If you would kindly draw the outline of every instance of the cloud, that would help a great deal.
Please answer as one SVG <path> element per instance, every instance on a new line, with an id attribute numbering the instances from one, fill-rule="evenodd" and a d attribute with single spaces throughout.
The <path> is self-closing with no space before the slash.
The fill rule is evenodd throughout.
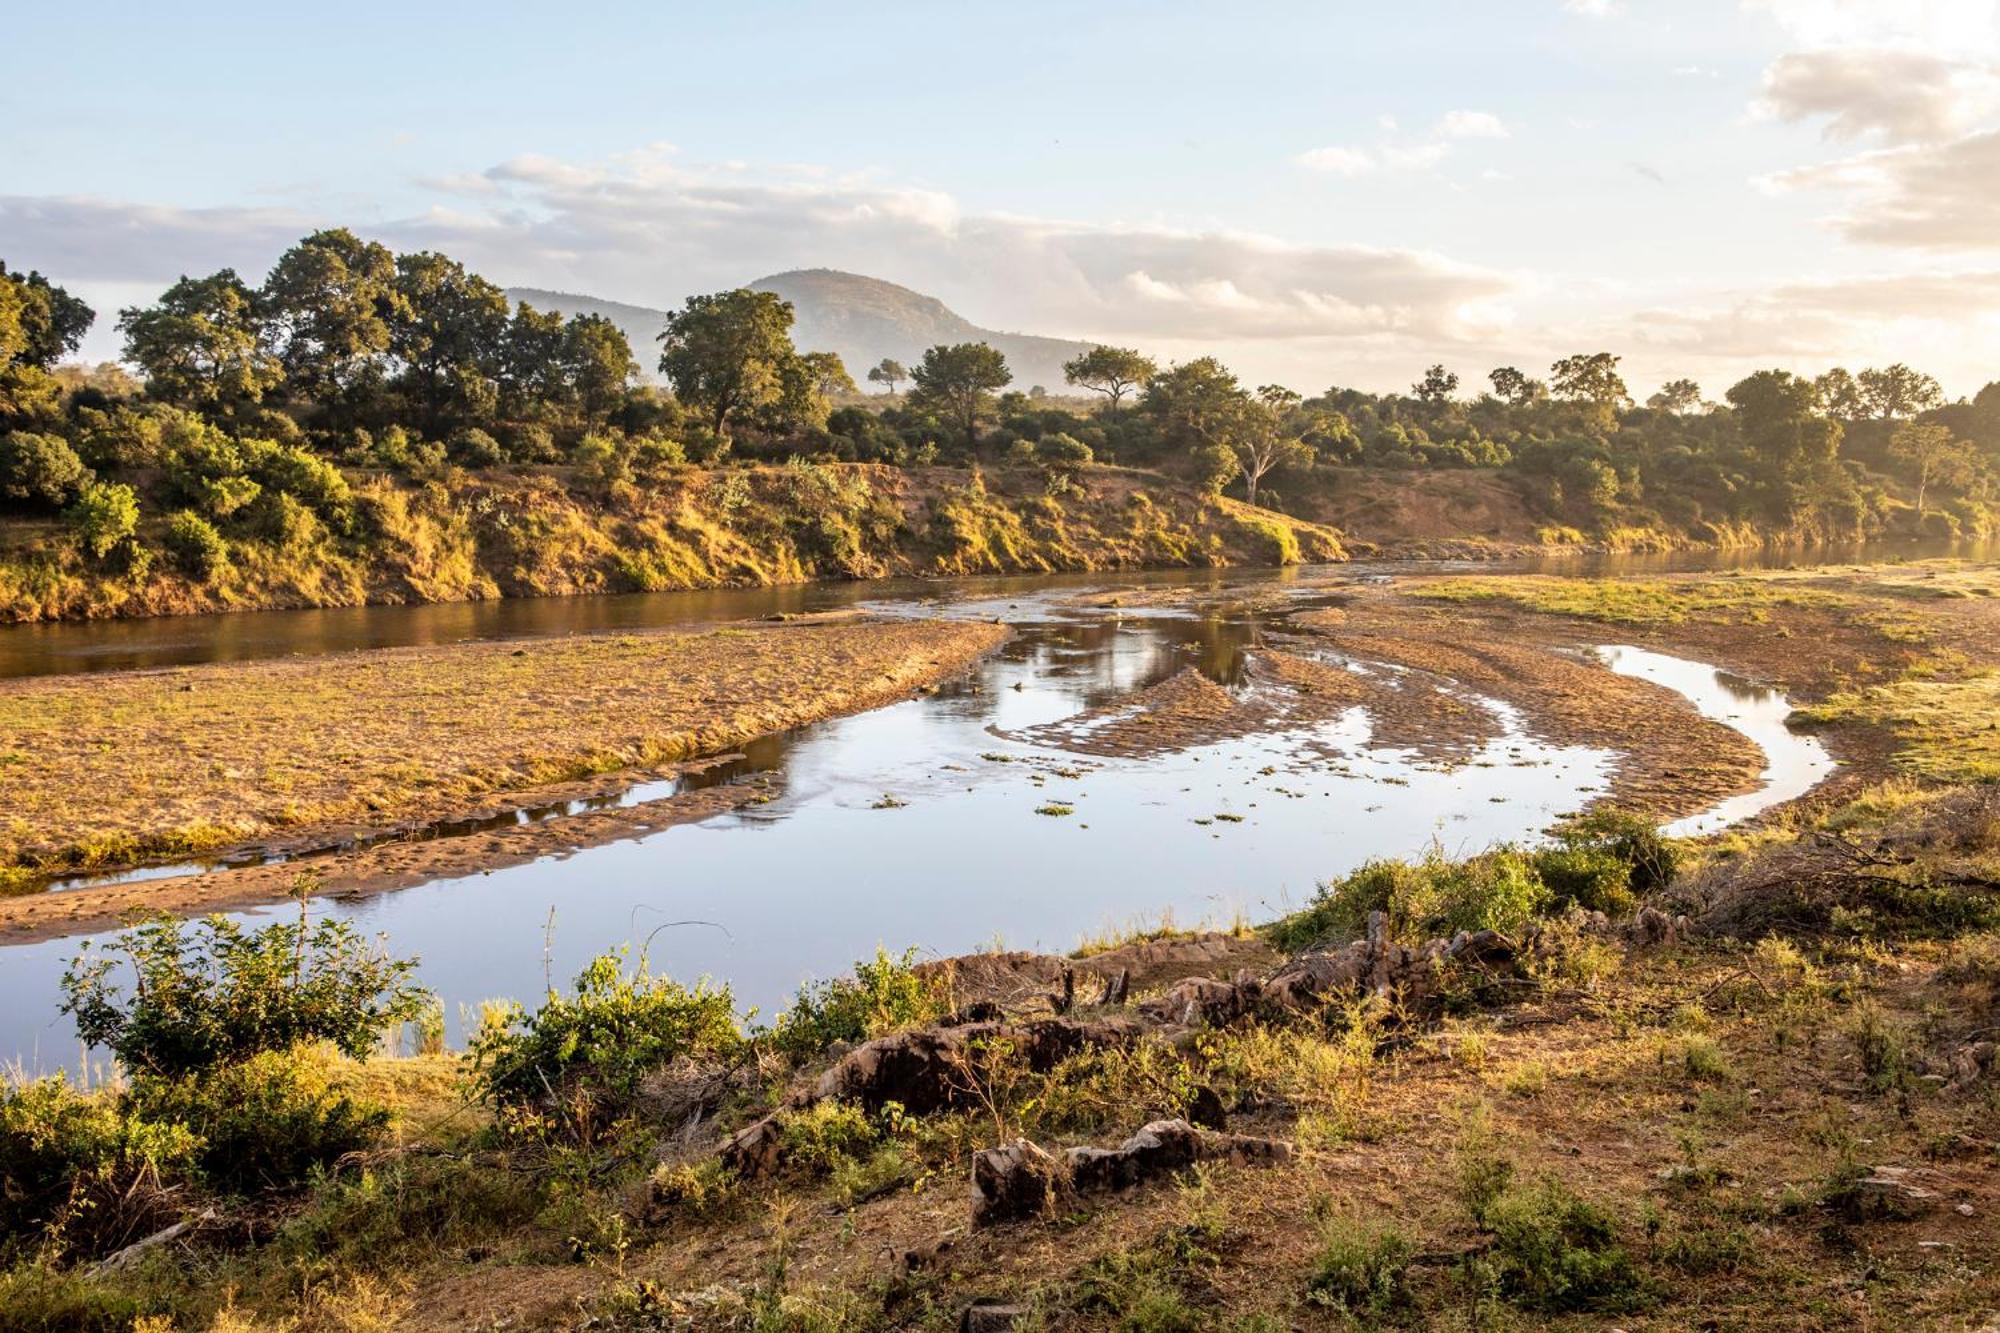
<path id="1" fill-rule="evenodd" d="M 1767 15 L 1795 46 L 1807 48 L 1842 47 L 1874 47 L 1913 50 L 1960 58 L 2000 53 L 2000 0 L 1746 0 L 1746 9 Z"/>
<path id="2" fill-rule="evenodd" d="M 1753 108 L 1758 114 L 1787 122 L 1824 118 L 1823 135 L 1830 140 L 1850 141 L 1871 137 L 1888 144 L 1943 140 L 1963 131 L 2000 106 L 2000 68 L 1948 59 L 1921 51 L 1861 48 L 1837 48 L 1787 53 L 1765 70 L 1762 95 Z"/>
<path id="3" fill-rule="evenodd" d="M 1447 113 L 1440 119 L 1435 133 L 1447 139 L 1504 139 L 1510 137 L 1510 132 L 1498 116 L 1488 112 L 1468 110 L 1455 110 Z"/>
<path id="4" fill-rule="evenodd" d="M 1355 176 L 1365 174 L 1376 169 L 1377 163 L 1373 155 L 1365 150 L 1339 146 L 1328 146 L 1301 153 L 1294 160 L 1299 165 L 1315 171 L 1344 176 Z"/>
<path id="5" fill-rule="evenodd" d="M 1563 0 L 1563 8 L 1568 12 L 1589 17 L 1599 18 L 1612 16 L 1623 12 L 1623 6 L 1620 0 Z"/>
<path id="6" fill-rule="evenodd" d="M 1923 250 L 1979 250 L 2000 247 L 2000 130 L 1987 130 L 1938 144 L 1919 144 L 1871 151 L 1833 162 L 1794 169 L 1769 178 L 1768 184 L 1776 189 L 1837 191 L 1850 195 L 1848 210 L 1832 219 L 1832 224 L 1844 237 L 1858 242 Z"/>

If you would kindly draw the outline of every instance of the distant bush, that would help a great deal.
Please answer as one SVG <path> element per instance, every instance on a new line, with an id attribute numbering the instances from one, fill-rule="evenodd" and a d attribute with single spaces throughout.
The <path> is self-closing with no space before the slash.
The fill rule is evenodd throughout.
<path id="1" fill-rule="evenodd" d="M 290 1186 L 375 1141 L 389 1120 L 385 1109 L 358 1101 L 334 1088 L 321 1062 L 302 1052 L 265 1051 L 238 1062 L 178 1077 L 143 1077 L 135 1082 L 128 1104 L 134 1113 L 155 1124 L 185 1126 L 200 1136 L 195 1161 L 206 1182 L 225 1190 L 244 1193 Z"/>
<path id="2" fill-rule="evenodd" d="M 83 1094 L 59 1076 L 26 1083 L 0 1085 L 0 1224 L 0 1252 L 22 1245 L 95 1253 L 123 1245 L 155 1228 L 169 1211 L 163 1188 L 191 1168 L 200 1142 L 184 1125 L 150 1123 L 108 1097 Z"/>
<path id="3" fill-rule="evenodd" d="M 513 462 L 528 464 L 546 464 L 560 462 L 561 456 L 552 433 L 546 426 L 532 423 L 515 427 L 509 438 L 507 453 Z"/>
<path id="4" fill-rule="evenodd" d="M 483 468 L 498 466 L 507 459 L 497 440 L 487 432 L 476 427 L 463 429 L 454 433 L 448 442 L 447 452 L 452 461 L 464 467 Z"/>
<path id="5" fill-rule="evenodd" d="M 65 973 L 63 1011 L 74 1016 L 84 1042 L 107 1047 L 133 1072 L 171 1077 L 311 1042 L 326 1041 L 351 1057 L 366 1058 L 389 1028 L 420 1016 L 428 994 L 410 982 L 415 960 L 395 960 L 340 921 L 278 923 L 253 932 L 222 916 L 190 923 L 165 916 L 124 932 L 99 951 L 87 943 Z M 134 969 L 134 992 L 125 996 L 112 977 L 122 959 Z"/>
<path id="6" fill-rule="evenodd" d="M 1416 1249 L 1408 1237 L 1391 1225 L 1367 1226 L 1337 1214 L 1323 1224 L 1320 1248 L 1307 1283 L 1308 1302 L 1332 1308 L 1350 1316 L 1380 1315 L 1405 1301 L 1406 1276 Z"/>
<path id="7" fill-rule="evenodd" d="M 57 510 L 70 502 L 91 479 L 91 472 L 69 443 L 53 435 L 19 431 L 0 435 L 0 498 Z"/>
<path id="8" fill-rule="evenodd" d="M 92 558 L 101 560 L 136 532 L 139 512 L 136 492 L 129 486 L 117 483 L 89 482 L 81 488 L 74 503 L 65 512 L 65 517 L 81 548 Z"/>
<path id="9" fill-rule="evenodd" d="M 228 564 L 228 547 L 221 535 L 209 522 L 191 511 L 179 511 L 170 518 L 164 538 L 165 549 L 178 569 L 195 578 L 208 579 Z"/>
<path id="10" fill-rule="evenodd" d="M 856 962 L 852 976 L 803 985 L 791 1006 L 781 1012 L 767 1040 L 774 1048 L 795 1059 L 809 1058 L 836 1041 L 855 1042 L 931 1021 L 943 1013 L 946 1002 L 941 984 L 916 972 L 914 949 L 894 958 L 879 948 L 873 961 Z"/>
<path id="11" fill-rule="evenodd" d="M 632 479 L 631 464 L 621 442 L 602 435 L 588 435 L 580 441 L 573 455 L 577 478 L 586 488 L 607 495 L 614 486 L 622 483 L 629 484 Z"/>
<path id="12" fill-rule="evenodd" d="M 677 1059 L 728 1057 L 743 1044 L 730 989 L 702 982 L 691 988 L 641 969 L 627 973 L 621 952 L 597 957 L 578 978 L 572 996 L 551 992 L 540 1009 L 530 1013 L 515 1004 L 473 1041 L 472 1050 L 484 1095 L 499 1108 L 515 1111 L 521 1124 L 573 1138 L 592 1138 L 626 1113 L 637 1098 L 643 1077 Z"/>

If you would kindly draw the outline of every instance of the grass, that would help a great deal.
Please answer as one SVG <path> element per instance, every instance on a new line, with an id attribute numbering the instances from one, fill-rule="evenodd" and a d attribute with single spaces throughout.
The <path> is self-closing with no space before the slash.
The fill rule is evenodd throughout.
<path id="1" fill-rule="evenodd" d="M 1898 739 L 1895 763 L 1908 774 L 1937 783 L 1990 782 L 2000 778 L 2000 732 L 1994 729 L 1993 720 L 2000 715 L 2000 676 L 1987 671 L 1954 679 L 1934 679 L 1916 675 L 1835 694 L 1799 712 L 1803 719 L 1822 724 L 1866 724 L 1888 728 Z"/>
<path id="2" fill-rule="evenodd" d="M 1765 623 L 1774 607 L 1827 607 L 1840 605 L 1840 598 L 1821 590 L 1780 586 L 1769 582 L 1724 578 L 1696 580 L 1559 578 L 1546 575 L 1439 579 L 1412 588 L 1411 596 L 1430 600 L 1467 603 L 1500 602 L 1541 613 L 1570 616 L 1613 624 L 1654 626 L 1699 623 L 1744 625 Z"/>
<path id="3" fill-rule="evenodd" d="M 19 680 L 0 685 L 0 731 L 33 762 L 10 768 L 0 858 L 19 867 L 93 867 L 199 854 L 277 829 L 352 821 L 383 823 L 435 814 L 482 798 L 710 753 L 751 737 L 897 695 L 999 642 L 1005 631 L 988 625 L 901 622 L 763 626 L 729 632 L 618 634 L 377 651 L 310 659 L 221 664 L 160 672 Z"/>

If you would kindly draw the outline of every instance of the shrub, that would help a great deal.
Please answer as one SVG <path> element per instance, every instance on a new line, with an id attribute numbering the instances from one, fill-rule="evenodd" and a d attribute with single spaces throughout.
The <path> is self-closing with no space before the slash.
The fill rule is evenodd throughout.
<path id="1" fill-rule="evenodd" d="M 72 1249 L 93 1253 L 123 1245 L 154 1228 L 166 1211 L 163 1186 L 190 1169 L 200 1142 L 184 1125 L 151 1123 L 131 1113 L 112 1098 L 81 1093 L 60 1076 L 0 1087 L 0 1218 L 0 1245 L 40 1239 L 57 1251 Z"/>
<path id="2" fill-rule="evenodd" d="M 616 484 L 632 482 L 631 464 L 620 442 L 601 435 L 592 434 L 584 437 L 577 445 L 572 458 L 578 482 L 589 490 L 607 495 Z"/>
<path id="3" fill-rule="evenodd" d="M 195 513 L 183 510 L 176 513 L 170 518 L 164 538 L 165 548 L 175 564 L 183 573 L 206 580 L 229 563 L 227 543 L 213 525 Z"/>
<path id="4" fill-rule="evenodd" d="M 1380 1314 L 1401 1304 L 1405 1297 L 1405 1278 L 1415 1249 L 1410 1240 L 1392 1225 L 1366 1226 L 1336 1214 L 1323 1224 L 1320 1248 L 1307 1283 L 1308 1301 L 1352 1315 Z"/>
<path id="5" fill-rule="evenodd" d="M 1677 844 L 1663 836 L 1654 822 L 1643 815 L 1615 809 L 1603 809 L 1566 821 L 1554 831 L 1558 850 L 1572 854 L 1588 853 L 1626 867 L 1624 893 L 1643 896 L 1665 888 L 1676 875 L 1685 857 Z M 1571 894 L 1583 906 L 1608 911 L 1612 909 Z M 1560 894 L 1572 893 L 1566 886 L 1550 878 L 1550 887 Z"/>
<path id="6" fill-rule="evenodd" d="M 389 1120 L 386 1109 L 360 1102 L 334 1088 L 322 1063 L 301 1052 L 264 1051 L 239 1062 L 176 1077 L 142 1077 L 135 1082 L 129 1101 L 135 1113 L 159 1125 L 182 1124 L 200 1137 L 197 1163 L 203 1176 L 214 1185 L 237 1193 L 288 1187 L 374 1142 Z"/>
<path id="7" fill-rule="evenodd" d="M 1385 912 L 1392 934 L 1416 940 L 1451 935 L 1461 930 L 1519 931 L 1546 907 L 1549 895 L 1527 855 L 1504 848 L 1456 862 L 1434 849 L 1416 864 L 1398 860 L 1373 860 L 1332 885 L 1322 887 L 1313 905 L 1274 926 L 1273 938 L 1281 947 L 1297 948 L 1329 940 L 1345 941 L 1362 937 L 1371 912 Z"/>
<path id="8" fill-rule="evenodd" d="M 856 1106 L 832 1101 L 820 1101 L 806 1109 L 785 1114 L 782 1121 L 782 1142 L 788 1159 L 812 1171 L 827 1172 L 846 1161 L 863 1159 L 877 1142 L 877 1131 L 864 1112 Z"/>
<path id="9" fill-rule="evenodd" d="M 718 1058 L 735 1053 L 742 1041 L 730 990 L 701 981 L 693 989 L 641 969 L 627 974 L 621 952 L 599 956 L 578 977 L 573 996 L 550 992 L 541 1008 L 530 1014 L 516 1004 L 488 1026 L 471 1045 L 486 1097 L 501 1108 L 550 1117 L 557 1134 L 587 1139 L 619 1117 L 636 1100 L 643 1076 L 679 1058 Z"/>
<path id="10" fill-rule="evenodd" d="M 136 531 L 139 513 L 136 493 L 132 487 L 118 483 L 89 482 L 82 486 L 75 501 L 65 512 L 65 516 L 82 549 L 92 558 L 101 560 Z"/>
<path id="11" fill-rule="evenodd" d="M 510 436 L 507 452 L 509 458 L 518 463 L 545 464 L 560 461 L 561 455 L 551 432 L 545 425 L 530 423 L 515 427 Z"/>
<path id="12" fill-rule="evenodd" d="M 402 1158 L 326 1182 L 314 1192 L 310 1204 L 283 1224 L 277 1240 L 284 1251 L 303 1258 L 332 1258 L 351 1266 L 389 1266 L 405 1255 L 434 1256 L 445 1248 L 492 1236 L 532 1217 L 540 1204 L 532 1180 L 514 1170 L 446 1157 Z"/>
<path id="13" fill-rule="evenodd" d="M 326 1041 L 353 1058 L 365 1058 L 388 1029 L 421 1014 L 428 994 L 408 981 L 416 961 L 389 959 L 379 942 L 367 942 L 345 923 L 329 920 L 309 925 L 302 911 L 300 920 L 250 931 L 220 915 L 189 923 L 164 916 L 122 933 L 99 952 L 87 943 L 65 972 L 63 1012 L 74 1015 L 83 1040 L 108 1047 L 134 1072 L 170 1077 L 271 1051 L 288 1051 L 299 1044 Z M 111 978 L 121 957 L 133 967 L 136 988 L 129 1000 Z"/>
<path id="14" fill-rule="evenodd" d="M 802 987 L 792 1005 L 781 1013 L 767 1040 L 777 1049 L 797 1060 L 810 1057 L 836 1041 L 855 1042 L 933 1020 L 945 1010 L 943 986 L 916 972 L 914 948 L 895 958 L 879 948 L 873 961 L 856 962 L 852 977 L 812 983 Z"/>
<path id="15" fill-rule="evenodd" d="M 281 492 L 308 506 L 335 528 L 345 529 L 353 509 L 353 494 L 344 475 L 328 461 L 300 447 L 259 439 L 240 440 L 247 474 L 269 491 Z"/>
<path id="16" fill-rule="evenodd" d="M 92 473 L 67 442 L 53 435 L 16 431 L 0 436 L 0 498 L 56 509 L 63 507 L 91 480 Z"/>
<path id="17" fill-rule="evenodd" d="M 1618 1243 L 1615 1225 L 1608 1213 L 1575 1195 L 1557 1180 L 1545 1178 L 1529 1186 L 1509 1189 L 1488 1205 L 1482 1222 L 1494 1237 L 1487 1261 L 1492 1279 L 1507 1296 L 1529 1307 L 1552 1311 L 1608 1311 L 1632 1309 L 1644 1302 L 1647 1285 L 1627 1253 Z"/>
<path id="18" fill-rule="evenodd" d="M 454 432 L 448 443 L 447 452 L 452 461 L 466 467 L 480 468 L 495 467 L 505 461 L 505 454 L 497 440 L 487 432 L 474 426 Z"/>
<path id="19" fill-rule="evenodd" d="M 225 519 L 240 512 L 258 499 L 264 489 L 260 484 L 245 475 L 201 479 L 195 486 L 197 501 L 202 511 L 216 519 Z"/>

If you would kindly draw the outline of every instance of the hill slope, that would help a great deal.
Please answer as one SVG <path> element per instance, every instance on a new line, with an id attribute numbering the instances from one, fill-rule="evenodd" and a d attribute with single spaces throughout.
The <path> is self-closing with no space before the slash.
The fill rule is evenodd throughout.
<path id="1" fill-rule="evenodd" d="M 1019 390 L 1039 385 L 1057 393 L 1063 386 L 1062 363 L 1090 346 L 1079 341 L 994 331 L 974 324 L 934 298 L 883 280 L 827 269 L 811 269 L 774 274 L 746 284 L 753 289 L 774 292 L 792 303 L 796 314 L 794 340 L 801 349 L 837 352 L 862 387 L 866 370 L 886 357 L 914 366 L 928 346 L 982 340 L 1004 353 Z M 545 289 L 511 288 L 507 293 L 513 300 L 567 315 L 598 314 L 608 318 L 624 332 L 649 376 L 655 359 L 651 350 L 668 314 L 662 310 Z"/>

